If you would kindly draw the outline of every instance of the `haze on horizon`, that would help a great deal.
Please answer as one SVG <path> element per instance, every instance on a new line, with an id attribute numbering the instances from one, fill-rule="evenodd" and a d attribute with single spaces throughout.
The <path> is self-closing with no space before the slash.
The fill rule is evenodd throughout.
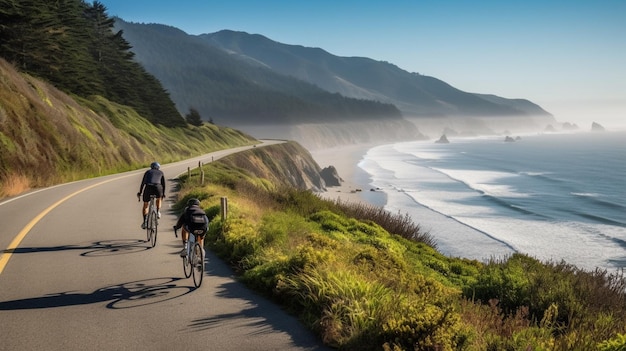
<path id="1" fill-rule="evenodd" d="M 329 1 L 305 2 L 234 0 L 229 2 L 182 0 L 174 3 L 143 0 L 100 0 L 110 14 L 131 22 L 168 24 L 191 34 L 211 33 L 226 29 L 262 35 L 281 43 L 321 48 L 336 56 L 358 56 L 391 63 L 405 70 L 438 78 L 463 91 L 498 95 L 502 97 L 528 99 L 553 114 L 559 122 L 572 122 L 587 130 L 594 121 L 608 128 L 626 129 L 626 20 L 626 1 L 618 0 L 586 1 L 582 0 L 476 1 L 451 0 L 429 1 L 394 0 L 385 2 Z"/>

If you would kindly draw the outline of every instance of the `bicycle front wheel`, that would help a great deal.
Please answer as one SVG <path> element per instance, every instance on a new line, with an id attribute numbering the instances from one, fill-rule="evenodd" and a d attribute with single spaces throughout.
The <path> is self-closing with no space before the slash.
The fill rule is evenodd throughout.
<path id="1" fill-rule="evenodd" d="M 146 220 L 146 242 L 151 242 L 152 236 L 152 224 L 153 220 L 152 219 L 153 213 L 149 211 Z"/>
<path id="2" fill-rule="evenodd" d="M 190 255 L 189 251 L 188 254 L 182 258 L 183 260 L 183 267 L 185 278 L 189 278 L 191 276 L 192 272 L 192 265 L 191 261 L 192 257 L 189 257 Z"/>
<path id="3" fill-rule="evenodd" d="M 150 238 L 152 247 L 155 247 L 157 239 L 158 227 L 158 219 L 156 213 L 157 212 L 153 212 L 151 216 L 152 218 L 151 229 L 151 233 Z"/>
<path id="4" fill-rule="evenodd" d="M 196 288 L 200 287 L 203 279 L 204 273 L 204 258 L 203 251 L 199 243 L 195 243 L 193 250 L 194 250 L 193 257 L 192 267 L 193 277 L 194 284 Z"/>

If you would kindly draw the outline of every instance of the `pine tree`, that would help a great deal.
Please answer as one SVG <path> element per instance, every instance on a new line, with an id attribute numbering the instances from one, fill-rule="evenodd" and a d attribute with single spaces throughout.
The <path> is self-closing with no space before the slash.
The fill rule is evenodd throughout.
<path id="1" fill-rule="evenodd" d="M 203 122 L 203 121 L 199 112 L 194 108 L 190 108 L 190 112 L 186 115 L 186 119 L 187 123 L 188 123 L 195 126 L 201 126 Z"/>

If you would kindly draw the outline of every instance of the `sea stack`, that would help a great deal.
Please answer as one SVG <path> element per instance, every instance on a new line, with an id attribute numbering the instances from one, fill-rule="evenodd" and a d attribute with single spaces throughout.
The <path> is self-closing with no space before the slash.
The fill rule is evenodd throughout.
<path id="1" fill-rule="evenodd" d="M 444 134 L 435 142 L 438 143 L 445 143 L 445 144 L 449 143 L 449 140 L 447 138 L 445 134 Z"/>
<path id="2" fill-rule="evenodd" d="M 591 131 L 597 132 L 598 131 L 605 131 L 605 128 L 601 125 L 595 122 L 593 122 L 591 127 Z"/>

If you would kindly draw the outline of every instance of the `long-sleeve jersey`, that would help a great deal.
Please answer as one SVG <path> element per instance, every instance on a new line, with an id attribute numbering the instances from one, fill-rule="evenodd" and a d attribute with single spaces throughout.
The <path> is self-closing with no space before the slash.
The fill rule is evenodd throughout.
<path id="1" fill-rule="evenodd" d="M 140 188 L 139 193 L 141 193 L 146 185 L 156 185 L 160 184 L 163 189 L 164 194 L 166 189 L 165 186 L 165 179 L 164 174 L 161 170 L 155 169 L 148 169 L 144 174 Z"/>

